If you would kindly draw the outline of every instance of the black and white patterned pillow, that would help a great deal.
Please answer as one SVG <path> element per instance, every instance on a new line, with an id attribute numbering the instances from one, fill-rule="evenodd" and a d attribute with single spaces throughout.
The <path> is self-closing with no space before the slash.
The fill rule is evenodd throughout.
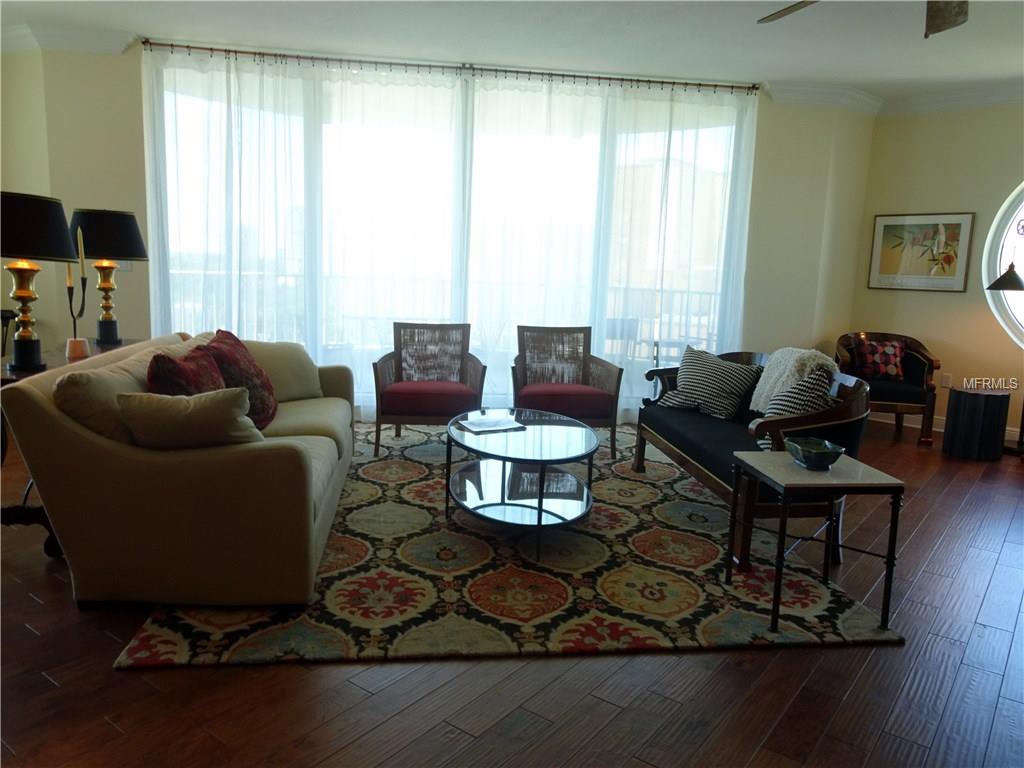
<path id="1" fill-rule="evenodd" d="M 770 401 L 764 413 L 764 417 L 802 414 L 830 408 L 834 402 L 830 394 L 831 386 L 831 376 L 826 368 L 818 368 L 790 388 L 775 395 Z M 758 445 L 764 450 L 772 450 L 772 443 L 770 435 L 758 439 Z"/>
<path id="2" fill-rule="evenodd" d="M 754 386 L 763 369 L 760 365 L 744 365 L 723 360 L 709 352 L 692 348 L 688 346 L 682 358 L 677 376 L 676 389 L 667 391 L 657 404 L 664 406 L 682 408 L 696 407 L 701 413 L 723 419 L 733 418 L 744 397 Z"/>

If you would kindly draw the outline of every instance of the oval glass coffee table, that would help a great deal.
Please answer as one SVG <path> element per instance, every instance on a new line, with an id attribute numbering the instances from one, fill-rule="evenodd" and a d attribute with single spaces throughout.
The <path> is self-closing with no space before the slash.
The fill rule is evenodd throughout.
<path id="1" fill-rule="evenodd" d="M 494 522 L 537 528 L 537 555 L 539 559 L 541 534 L 544 528 L 568 524 L 583 518 L 593 505 L 590 487 L 593 475 L 593 459 L 600 442 L 593 429 L 574 419 L 549 412 L 526 409 L 489 408 L 461 414 L 448 422 L 446 457 L 446 519 L 450 508 L 450 500 L 468 512 Z M 462 465 L 452 473 L 452 446 L 458 446 L 480 458 Z M 472 431 L 473 421 L 481 422 L 489 418 L 507 421 L 511 426 L 490 431 Z M 587 478 L 585 482 L 558 465 L 587 461 Z"/>

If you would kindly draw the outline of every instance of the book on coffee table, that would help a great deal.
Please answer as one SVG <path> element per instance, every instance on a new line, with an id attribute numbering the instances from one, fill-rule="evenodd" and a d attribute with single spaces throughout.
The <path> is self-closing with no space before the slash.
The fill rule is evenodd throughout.
<path id="1" fill-rule="evenodd" d="M 477 434 L 493 432 L 525 430 L 526 426 L 517 422 L 512 414 L 506 413 L 488 414 L 474 416 L 460 420 L 459 424 L 472 433 Z"/>

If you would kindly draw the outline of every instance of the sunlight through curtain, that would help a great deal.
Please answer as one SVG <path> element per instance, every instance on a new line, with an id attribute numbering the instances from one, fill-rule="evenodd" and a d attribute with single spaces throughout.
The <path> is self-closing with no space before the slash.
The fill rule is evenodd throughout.
<path id="1" fill-rule="evenodd" d="M 630 88 L 617 84 L 451 71 L 369 71 L 299 65 L 293 61 L 149 52 L 144 56 L 145 114 L 153 334 L 228 328 L 244 338 L 302 342 L 316 361 L 352 366 L 362 418 L 370 418 L 374 404 L 371 362 L 391 348 L 393 321 L 472 323 L 472 349 L 489 367 L 484 404 L 511 402 L 509 367 L 516 352 L 516 324 L 593 325 L 594 352 L 626 368 L 620 404 L 625 418 L 651 390 L 641 373 L 656 363 L 673 365 L 687 344 L 719 351 L 738 348 L 756 98 L 675 87 Z"/>

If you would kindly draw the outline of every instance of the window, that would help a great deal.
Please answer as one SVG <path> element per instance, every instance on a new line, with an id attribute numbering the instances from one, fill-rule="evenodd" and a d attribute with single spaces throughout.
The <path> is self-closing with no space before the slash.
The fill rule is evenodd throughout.
<path id="1" fill-rule="evenodd" d="M 393 321 L 471 322 L 473 351 L 489 365 L 484 404 L 506 404 L 511 400 L 509 368 L 516 351 L 516 324 L 593 325 L 594 352 L 626 368 L 620 402 L 628 411 L 650 392 L 641 372 L 658 360 L 671 365 L 689 344 L 714 350 L 735 348 L 738 342 L 756 99 L 747 96 L 672 87 L 637 88 L 550 76 L 517 77 L 453 68 L 331 68 L 281 60 L 265 64 L 256 56 L 208 57 L 149 51 L 144 56 L 153 333 L 228 328 L 244 338 L 301 341 L 318 362 L 349 364 L 355 373 L 357 406 L 373 406 L 372 361 L 391 348 Z"/>
<path id="2" fill-rule="evenodd" d="M 995 217 L 987 239 L 983 256 L 982 272 L 984 285 L 990 285 L 1014 263 L 1017 273 L 1024 276 L 1024 182 L 1007 199 Z M 1019 346 L 1024 347 L 1024 291 L 985 291 L 986 297 L 992 310 L 1002 325 Z"/>

